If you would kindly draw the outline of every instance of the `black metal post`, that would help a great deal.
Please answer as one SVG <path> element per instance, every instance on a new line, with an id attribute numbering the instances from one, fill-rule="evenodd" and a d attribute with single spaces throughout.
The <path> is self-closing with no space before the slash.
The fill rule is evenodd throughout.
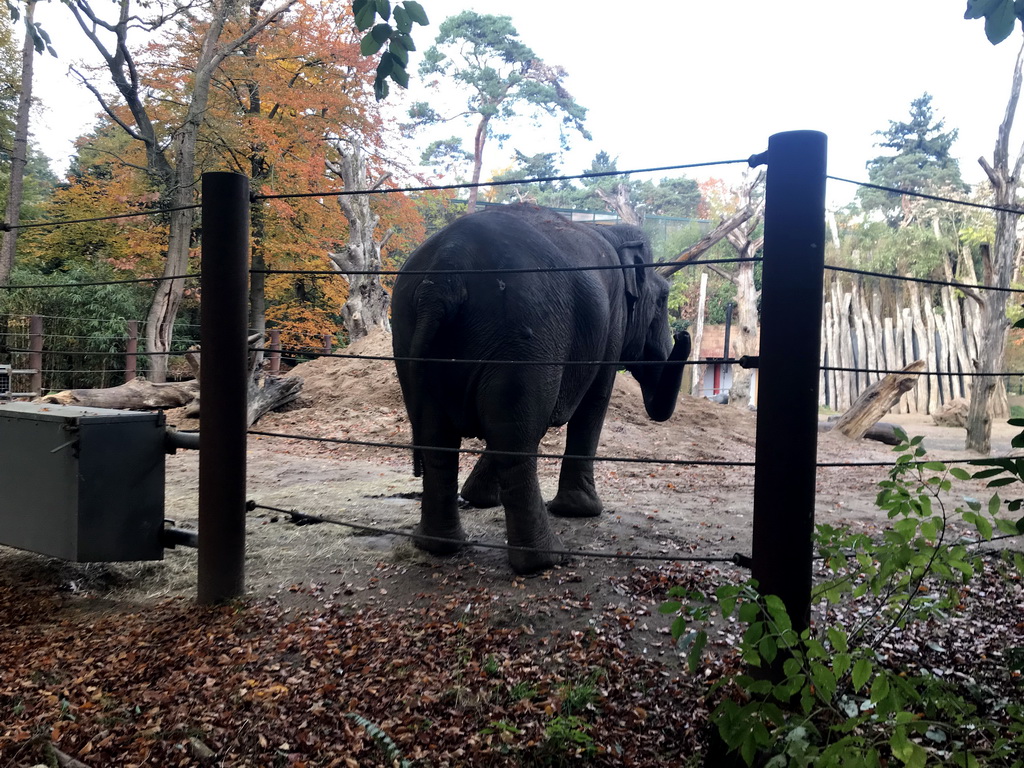
<path id="1" fill-rule="evenodd" d="M 815 131 L 792 131 L 770 136 L 768 152 L 751 159 L 751 166 L 767 162 L 756 439 L 752 568 L 760 593 L 778 595 L 786 605 L 795 629 L 800 632 L 809 624 L 816 473 L 817 419 L 823 284 L 827 136 Z"/>
<path id="2" fill-rule="evenodd" d="M 201 326 L 202 366 L 200 393 L 203 412 L 200 432 L 198 598 L 202 604 L 218 603 L 238 597 L 244 593 L 246 433 L 247 429 L 248 355 L 247 334 L 250 200 L 248 178 L 237 173 L 215 172 L 202 175 L 202 229 Z"/>

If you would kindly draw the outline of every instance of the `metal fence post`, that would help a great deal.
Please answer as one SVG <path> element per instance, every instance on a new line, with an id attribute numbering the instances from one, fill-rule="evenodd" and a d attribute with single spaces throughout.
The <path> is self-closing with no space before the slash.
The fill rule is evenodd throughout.
<path id="1" fill-rule="evenodd" d="M 127 320 L 127 330 L 128 336 L 126 344 L 125 379 L 126 382 L 136 379 L 137 369 L 138 335 L 138 320 Z"/>
<path id="2" fill-rule="evenodd" d="M 205 604 L 218 603 L 241 596 L 244 591 L 246 434 L 247 430 L 248 356 L 248 291 L 250 198 L 248 177 L 235 173 L 217 172 L 202 175 L 202 294 L 200 330 L 203 365 L 200 387 L 203 420 L 200 428 L 198 602 Z"/>
<path id="3" fill-rule="evenodd" d="M 793 131 L 771 135 L 767 152 L 750 160 L 752 165 L 767 164 L 762 286 L 761 331 L 758 373 L 758 396 L 755 465 L 752 570 L 761 594 L 775 594 L 783 600 L 797 632 L 809 625 L 817 449 L 817 419 L 823 286 L 827 136 L 816 131 Z"/>
<path id="4" fill-rule="evenodd" d="M 28 366 L 32 371 L 29 391 L 35 393 L 35 397 L 41 397 L 44 393 L 42 388 L 43 384 L 42 370 L 43 366 L 43 346 L 44 336 L 43 317 L 39 315 L 29 315 L 29 347 Z"/>

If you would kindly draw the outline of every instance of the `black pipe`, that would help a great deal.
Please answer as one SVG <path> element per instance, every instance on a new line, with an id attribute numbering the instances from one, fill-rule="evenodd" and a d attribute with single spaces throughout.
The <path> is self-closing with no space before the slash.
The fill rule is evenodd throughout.
<path id="1" fill-rule="evenodd" d="M 192 548 L 199 548 L 199 535 L 197 531 L 165 526 L 160 533 L 160 540 L 163 547 L 169 549 L 173 549 L 177 546 L 182 546 Z"/>
<path id="2" fill-rule="evenodd" d="M 198 432 L 182 432 L 173 428 L 167 427 L 165 437 L 165 452 L 169 454 L 174 454 L 178 448 L 199 450 L 200 445 L 200 437 Z"/>

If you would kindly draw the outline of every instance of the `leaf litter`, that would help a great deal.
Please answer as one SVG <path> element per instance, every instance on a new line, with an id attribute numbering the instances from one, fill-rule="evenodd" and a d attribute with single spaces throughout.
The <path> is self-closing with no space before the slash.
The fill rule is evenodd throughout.
<path id="1" fill-rule="evenodd" d="M 471 551 L 444 560 L 423 555 L 395 536 L 357 536 L 331 525 L 294 526 L 286 515 L 257 510 L 248 520 L 247 597 L 232 606 L 202 609 L 194 604 L 196 554 L 178 548 L 162 564 L 68 564 L 0 547 L 0 768 L 55 764 L 97 766 L 386 766 L 653 765 L 700 763 L 707 732 L 708 692 L 715 679 L 736 670 L 737 627 L 712 616 L 709 665 L 687 672 L 658 608 L 673 585 L 708 595 L 746 574 L 726 563 L 643 564 L 575 558 L 535 579 L 512 576 L 501 552 Z M 554 521 L 566 547 L 677 556 L 749 554 L 753 473 L 745 467 L 598 464 L 606 514 L 594 521 Z M 249 493 L 262 503 L 408 531 L 418 518 L 417 485 L 402 451 L 253 437 L 249 453 Z M 1021 696 L 1019 655 L 1024 644 L 1020 584 L 990 569 L 964 593 L 960 612 L 942 624 L 922 625 L 890 639 L 886 662 L 966 681 L 994 699 Z M 307 382 L 299 405 L 264 418 L 260 430 L 399 443 L 410 439 L 393 369 L 377 361 L 322 358 L 295 369 Z M 633 380 L 620 376 L 599 451 L 606 455 L 751 462 L 755 417 L 748 411 L 684 397 L 673 420 L 654 426 L 645 418 Z M 816 517 L 877 532 L 885 517 L 872 504 L 883 468 L 819 469 Z M 168 516 L 183 527 L 195 527 L 197 456 L 181 453 L 168 459 Z M 819 461 L 888 461 L 894 456 L 885 446 L 823 434 L 819 442 Z M 470 536 L 499 542 L 505 533 L 500 509 L 463 512 Z M 904 427 L 964 457 L 960 431 L 917 423 Z M 551 495 L 558 463 L 541 460 L 542 488 Z M 379 338 L 349 348 L 355 354 L 388 355 Z M 558 453 L 565 430 L 553 430 L 541 450 Z"/>

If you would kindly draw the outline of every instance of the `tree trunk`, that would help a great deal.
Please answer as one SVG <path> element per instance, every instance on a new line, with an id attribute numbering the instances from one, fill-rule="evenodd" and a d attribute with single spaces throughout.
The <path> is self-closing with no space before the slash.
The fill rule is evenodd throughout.
<path id="1" fill-rule="evenodd" d="M 595 188 L 596 193 L 610 211 L 615 213 L 623 223 L 639 227 L 643 226 L 643 219 L 629 200 L 629 191 L 627 185 L 623 183 L 618 183 L 613 195 L 599 188 Z"/>
<path id="2" fill-rule="evenodd" d="M 701 353 L 706 305 L 707 286 L 708 278 L 707 273 L 702 271 L 701 274 L 695 332 L 693 336 L 694 358 L 698 361 L 702 359 Z M 692 367 L 691 395 L 700 396 L 703 385 L 703 380 L 705 373 L 705 364 L 698 363 Z"/>
<path id="3" fill-rule="evenodd" d="M 181 279 L 172 280 L 164 279 L 157 284 L 147 317 L 146 332 L 147 352 L 154 353 L 148 357 L 149 367 L 148 377 L 154 382 L 165 382 L 166 378 L 172 341 L 174 323 L 183 297 L 185 280 Z M 163 273 L 164 278 L 183 275 L 187 272 L 189 247 L 194 216 L 192 210 L 180 210 L 170 214 L 171 223 L 168 229 L 168 246 Z M 189 205 L 193 201 L 189 190 Z M 179 201 L 183 195 L 174 195 Z"/>
<path id="4" fill-rule="evenodd" d="M 1006 332 L 1010 324 L 1006 316 L 1006 293 L 989 291 L 984 298 L 980 317 L 981 335 L 978 358 L 975 370 L 980 375 L 975 377 L 967 422 L 966 448 L 985 454 L 990 453 L 992 420 L 1007 415 L 1005 388 L 1000 378 L 993 375 L 1001 368 L 1005 353 Z M 1014 236 L 1014 216 L 997 212 L 996 241 Z M 997 279 L 998 267 L 993 263 L 987 246 L 982 246 L 986 283 Z M 1006 226 L 1010 232 L 1003 231 Z"/>
<path id="5" fill-rule="evenodd" d="M 50 394 L 41 398 L 39 402 L 87 407 L 125 409 L 156 409 L 181 407 L 193 401 L 199 395 L 199 381 L 193 380 L 184 382 L 156 383 L 141 379 L 135 379 L 122 385 L 104 389 L 85 389 L 69 390 Z"/>
<path id="6" fill-rule="evenodd" d="M 376 330 L 390 332 L 389 310 L 391 297 L 384 287 L 379 274 L 358 274 L 381 269 L 382 263 L 381 251 L 393 232 L 389 229 L 379 241 L 374 234 L 381 218 L 371 210 L 370 195 L 341 195 L 336 198 L 349 225 L 348 246 L 341 252 L 328 254 L 334 267 L 345 276 L 349 286 L 348 298 L 341 310 L 342 320 L 347 330 L 350 343 Z M 346 191 L 377 189 L 388 177 L 384 176 L 372 183 L 368 182 L 365 154 L 359 141 L 351 140 L 347 149 L 339 148 L 339 161 L 328 163 L 328 169 L 342 178 Z"/>
<path id="7" fill-rule="evenodd" d="M 472 185 L 468 191 L 466 212 L 467 214 L 475 212 L 479 195 L 479 184 L 482 173 L 483 153 L 490 116 L 485 115 L 480 119 L 474 138 L 474 145 L 473 166 L 471 182 Z"/>
<path id="8" fill-rule="evenodd" d="M 251 254 L 251 268 L 249 280 L 249 333 L 266 338 L 266 272 L 266 251 L 264 246 L 266 223 L 266 208 L 261 204 L 254 204 L 251 209 L 250 230 Z M 250 144 L 249 165 L 250 185 L 253 190 L 259 192 L 264 182 L 269 178 L 272 167 L 266 156 L 266 145 L 253 137 Z M 260 116 L 263 107 L 260 83 L 254 80 L 242 86 L 249 99 L 245 111 L 249 117 Z M 249 25 L 258 23 L 263 0 L 249 0 Z M 240 50 L 242 55 L 254 60 L 260 49 L 254 40 Z M 264 352 L 255 352 L 254 367 L 259 370 L 264 357 Z"/>
<path id="9" fill-rule="evenodd" d="M 29 28 L 33 25 L 34 11 L 36 0 L 27 0 L 24 11 L 26 31 L 22 50 L 20 92 L 14 133 L 8 196 L 6 204 L 4 221 L 11 225 L 17 225 L 20 221 L 20 211 L 22 203 L 24 177 L 28 155 L 28 139 L 33 80 L 34 44 Z M 7 284 L 15 262 L 18 229 L 12 229 L 2 233 L 2 244 L 0 244 L 0 286 Z"/>
<path id="10" fill-rule="evenodd" d="M 983 453 L 989 453 L 992 419 L 1005 417 L 1008 410 L 1003 380 L 991 375 L 1002 369 L 1005 356 L 1006 332 L 1009 325 L 1006 315 L 1006 293 L 1002 291 L 987 291 L 982 312 L 982 336 L 976 370 L 981 376 L 976 378 L 968 414 L 966 448 Z M 1024 163 L 1024 151 L 1019 152 L 1011 167 L 1009 152 L 1009 140 L 1024 78 L 1024 46 L 1016 59 L 1006 111 L 999 129 L 991 166 L 984 157 L 978 159 L 993 186 L 995 204 L 1004 209 L 1017 207 L 1017 188 Z M 1010 288 L 1017 245 L 1016 225 L 1018 216 L 1005 210 L 995 212 L 996 224 L 994 253 L 985 259 L 987 283 L 1003 288 Z"/>
<path id="11" fill-rule="evenodd" d="M 754 262 L 745 262 L 737 265 L 736 282 L 736 297 L 737 321 L 733 328 L 737 357 L 757 355 L 758 350 L 758 329 L 757 298 L 759 293 L 754 287 Z M 732 366 L 732 380 L 729 397 L 729 404 L 744 409 L 749 405 L 753 370 L 737 366 Z"/>
<path id="12" fill-rule="evenodd" d="M 159 188 L 161 206 L 169 209 L 168 248 L 161 281 L 157 285 L 147 318 L 146 338 L 151 380 L 165 382 L 174 322 L 183 296 L 185 281 L 165 279 L 186 273 L 191 242 L 196 192 L 196 149 L 199 130 L 207 110 L 212 81 L 217 69 L 226 57 L 242 47 L 297 1 L 285 0 L 230 41 L 221 41 L 225 26 L 235 7 L 233 0 L 215 0 L 210 10 L 209 23 L 203 35 L 193 73 L 191 93 L 185 93 L 188 106 L 181 124 L 172 135 L 170 145 L 166 145 L 145 105 L 145 90 L 138 78 L 128 31 L 138 23 L 129 0 L 120 0 L 117 22 L 102 21 L 86 0 L 68 6 L 82 30 L 102 57 L 115 87 L 124 101 L 130 118 L 108 101 L 99 88 L 79 73 L 84 86 L 92 92 L 108 116 L 132 138 L 144 144 L 146 151 L 147 169 Z M 116 33 L 116 48 L 111 52 L 97 34 L 97 29 L 106 29 Z"/>

